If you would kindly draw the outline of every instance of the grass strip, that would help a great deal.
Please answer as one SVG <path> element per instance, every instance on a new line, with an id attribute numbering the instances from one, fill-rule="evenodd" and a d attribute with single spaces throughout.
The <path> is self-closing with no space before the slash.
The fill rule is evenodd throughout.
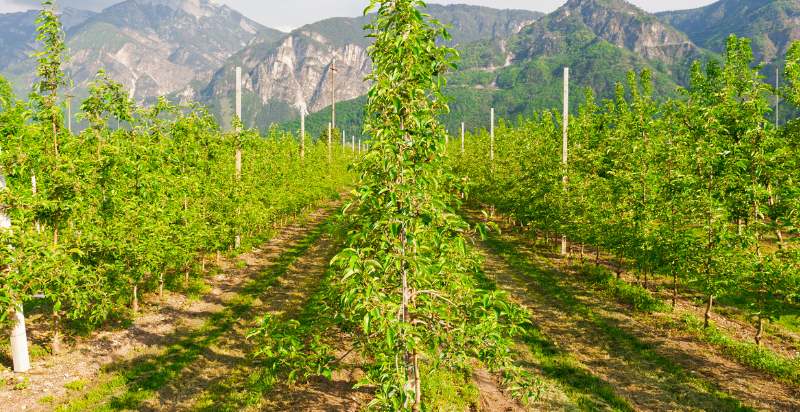
<path id="1" fill-rule="evenodd" d="M 563 274 L 543 269 L 530 261 L 528 257 L 517 251 L 523 246 L 516 242 L 503 240 L 495 235 L 485 242 L 494 253 L 504 258 L 517 272 L 525 274 L 526 278 L 535 282 L 536 290 L 554 306 L 565 312 L 579 317 L 595 333 L 604 338 L 609 351 L 631 363 L 637 364 L 644 370 L 659 372 L 664 378 L 665 392 L 676 394 L 681 393 L 690 393 L 695 396 L 685 398 L 700 398 L 706 403 L 713 405 L 716 411 L 749 411 L 753 409 L 742 405 L 739 400 L 722 391 L 710 382 L 688 373 L 683 368 L 656 352 L 653 345 L 643 342 L 598 314 L 576 297 L 577 289 L 563 284 Z M 618 397 L 612 389 L 608 391 L 608 386 L 600 384 L 591 377 L 584 376 L 573 368 L 568 368 L 569 364 L 564 364 L 565 368 L 550 370 L 552 376 L 568 386 L 581 389 L 606 402 L 613 407 L 622 408 Z"/>
<path id="2" fill-rule="evenodd" d="M 196 360 L 208 348 L 242 319 L 254 319 L 253 309 L 255 298 L 272 287 L 279 278 L 287 273 L 289 266 L 304 254 L 323 234 L 332 231 L 332 224 L 325 222 L 314 229 L 300 241 L 281 255 L 276 262 L 258 276 L 247 283 L 239 294 L 232 298 L 225 309 L 212 315 L 201 327 L 179 338 L 177 343 L 171 345 L 160 354 L 145 358 L 139 358 L 109 367 L 100 379 L 101 383 L 79 397 L 55 409 L 61 412 L 135 410 L 145 401 L 153 397 L 159 389 L 169 382 L 179 377 L 184 368 Z"/>

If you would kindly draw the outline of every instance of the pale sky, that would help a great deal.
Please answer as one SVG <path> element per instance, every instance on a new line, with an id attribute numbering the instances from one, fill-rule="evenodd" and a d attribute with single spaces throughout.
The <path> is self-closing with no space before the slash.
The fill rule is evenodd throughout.
<path id="1" fill-rule="evenodd" d="M 331 17 L 360 15 L 369 0 L 217 0 L 241 12 L 250 18 L 270 27 L 288 31 L 299 26 Z M 552 11 L 564 3 L 564 0 L 431 0 L 430 3 L 450 4 L 456 3 L 481 5 L 498 8 L 526 9 L 547 12 Z M 628 0 L 640 7 L 651 12 L 699 7 L 713 2 L 715 0 Z M 120 0 L 63 0 L 58 2 L 74 7 L 97 10 Z M 0 12 L 8 12 L 26 10 L 39 3 L 35 0 L 0 0 Z"/>

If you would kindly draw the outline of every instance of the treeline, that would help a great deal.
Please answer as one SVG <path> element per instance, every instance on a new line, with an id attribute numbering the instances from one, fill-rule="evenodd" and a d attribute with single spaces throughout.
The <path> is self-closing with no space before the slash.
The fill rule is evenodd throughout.
<path id="1" fill-rule="evenodd" d="M 677 91 L 681 97 L 660 102 L 653 97 L 650 73 L 630 74 L 627 86 L 617 85 L 616 98 L 597 103 L 590 92 L 569 123 L 568 164 L 562 164 L 562 117 L 557 111 L 543 112 L 514 124 L 501 123 L 496 131 L 495 162 L 489 162 L 489 139 L 485 133 L 469 137 L 466 154 L 450 156 L 456 174 L 469 178 L 474 200 L 492 205 L 553 240 L 566 235 L 575 249 L 604 250 L 614 256 L 617 275 L 631 268 L 646 286 L 649 275 L 668 276 L 673 281 L 676 298 L 682 282 L 706 296 L 706 325 L 716 298 L 733 296 L 743 298 L 757 325 L 756 343 L 761 341 L 764 321 L 781 315 L 787 304 L 796 303 L 800 292 L 800 257 L 797 246 L 800 205 L 798 150 L 800 143 L 800 120 L 777 126 L 772 109 L 776 95 L 800 107 L 800 43 L 795 43 L 787 55 L 785 70 L 786 85 L 778 91 L 765 83 L 753 61 L 749 40 L 730 37 L 724 61 L 693 65 L 690 87 Z"/>
<path id="2" fill-rule="evenodd" d="M 175 106 L 163 99 L 151 107 L 139 107 L 131 101 L 122 86 L 100 73 L 90 86 L 89 97 L 80 106 L 80 117 L 91 126 L 79 134 L 72 134 L 64 122 L 66 80 L 61 67 L 66 53 L 62 28 L 50 2 L 46 2 L 39 20 L 38 80 L 28 102 L 15 98 L 8 83 L 0 77 L 0 168 L 5 182 L 0 200 L 9 229 L 0 231 L 4 271 L 0 272 L 0 326 L 8 326 L 8 315 L 20 305 L 39 308 L 52 317 L 54 351 L 59 348 L 59 331 L 67 319 L 86 329 L 112 318 L 123 318 L 136 311 L 141 294 L 184 285 L 193 275 L 202 274 L 206 261 L 226 252 L 255 245 L 269 237 L 277 223 L 318 201 L 333 196 L 350 181 L 345 152 L 307 139 L 303 156 L 296 136 L 273 129 L 266 137 L 250 130 L 223 132 L 204 108 Z"/>

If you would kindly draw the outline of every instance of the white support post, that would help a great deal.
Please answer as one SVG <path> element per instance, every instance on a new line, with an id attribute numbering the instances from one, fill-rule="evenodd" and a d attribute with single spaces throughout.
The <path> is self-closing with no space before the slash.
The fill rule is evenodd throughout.
<path id="1" fill-rule="evenodd" d="M 304 106 L 300 107 L 301 116 L 301 120 L 300 143 L 300 156 L 303 160 L 305 156 L 305 135 L 306 137 L 305 128 L 305 119 L 306 111 Z"/>
<path id="2" fill-rule="evenodd" d="M 336 126 L 336 91 L 335 74 L 337 70 L 336 67 L 336 62 L 335 58 L 333 58 L 330 66 L 331 80 L 331 123 L 333 128 L 337 127 Z"/>
<path id="3" fill-rule="evenodd" d="M 22 304 L 18 303 L 15 308 L 14 321 L 14 325 L 10 335 L 10 343 L 14 372 L 19 373 L 27 372 L 31 369 L 24 313 Z M 0 230 L 7 231 L 11 231 L 11 220 L 4 207 L 0 208 Z M 7 187 L 4 175 L 0 174 L 0 191 L 4 191 Z"/>
<path id="4" fill-rule="evenodd" d="M 242 76 L 242 72 L 241 67 L 236 67 L 236 80 L 235 91 L 236 89 L 235 104 L 236 116 L 240 124 L 242 121 L 242 82 L 241 84 Z M 241 180 L 242 172 L 242 151 L 239 143 L 237 143 L 235 158 L 235 177 L 237 181 Z M 237 126 L 236 131 L 241 133 L 241 127 Z"/>
<path id="5" fill-rule="evenodd" d="M 775 96 L 775 126 L 779 128 L 780 122 L 779 113 L 780 95 L 779 91 L 780 77 L 780 67 L 778 63 L 776 69 Z"/>
<path id="6" fill-rule="evenodd" d="M 362 152 L 362 141 L 361 137 L 359 137 L 358 142 L 358 153 L 361 154 Z"/>
<path id="7" fill-rule="evenodd" d="M 69 133 L 72 133 L 72 116 L 71 105 L 72 97 L 71 95 L 67 95 L 67 128 Z"/>
<path id="8" fill-rule="evenodd" d="M 328 160 L 331 161 L 332 157 L 332 123 L 329 122 L 328 127 L 328 135 L 327 133 L 328 141 Z"/>
<path id="9" fill-rule="evenodd" d="M 235 109 L 236 115 L 239 121 L 242 122 L 242 68 L 237 66 L 236 69 L 236 82 L 235 89 L 236 93 L 235 100 Z"/>
<path id="10" fill-rule="evenodd" d="M 465 124 L 463 121 L 461 124 L 461 153 L 464 154 L 465 150 Z"/>
<path id="11" fill-rule="evenodd" d="M 447 147 L 449 144 L 449 131 L 446 131 L 445 137 L 445 141 L 444 152 L 447 153 Z"/>
<path id="12" fill-rule="evenodd" d="M 565 67 L 564 72 L 563 109 L 563 119 L 562 124 L 563 128 L 562 133 L 562 164 L 564 168 L 564 174 L 562 178 L 563 187 L 566 194 L 568 179 L 566 170 L 568 163 L 568 139 L 569 117 L 569 68 Z M 562 235 L 561 254 L 563 255 L 567 255 L 568 249 L 567 239 L 566 235 Z"/>
<path id="13" fill-rule="evenodd" d="M 490 159 L 493 163 L 494 159 L 494 152 L 495 134 L 494 130 L 495 116 L 495 109 L 491 107 L 490 124 Z"/>
<path id="14" fill-rule="evenodd" d="M 242 68 L 237 66 L 236 69 L 236 82 L 235 89 L 236 93 L 235 100 L 235 104 L 236 116 L 239 123 L 243 125 L 242 118 Z M 236 181 L 241 181 L 242 175 L 242 153 L 241 144 L 238 137 L 235 154 L 235 177 Z M 238 250 L 241 246 L 241 234 L 236 234 L 234 246 Z M 241 127 L 237 125 L 237 132 L 241 132 Z"/>
<path id="15" fill-rule="evenodd" d="M 342 148 L 344 149 L 346 146 L 346 136 L 344 131 L 342 131 Z"/>
<path id="16" fill-rule="evenodd" d="M 38 188 L 37 179 L 35 174 L 34 173 L 31 177 L 31 183 L 32 195 L 35 196 L 38 194 Z M 41 233 L 41 225 L 38 219 L 35 222 L 35 228 L 37 233 Z"/>
<path id="17" fill-rule="evenodd" d="M 351 136 L 351 141 L 352 151 L 354 155 L 356 152 L 355 140 L 355 136 Z"/>

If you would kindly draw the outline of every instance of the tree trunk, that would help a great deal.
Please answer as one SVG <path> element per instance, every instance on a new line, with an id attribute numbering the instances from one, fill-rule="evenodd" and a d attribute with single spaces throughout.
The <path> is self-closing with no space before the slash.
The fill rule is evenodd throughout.
<path id="1" fill-rule="evenodd" d="M 419 369 L 419 360 L 415 349 L 413 356 L 414 374 L 415 396 L 415 400 L 413 408 L 413 412 L 419 412 L 421 407 L 421 381 Z"/>
<path id="2" fill-rule="evenodd" d="M 585 245 L 582 243 L 580 246 L 580 257 L 581 265 L 585 264 Z"/>
<path id="3" fill-rule="evenodd" d="M 27 334 L 25 324 L 25 319 L 22 304 L 17 304 L 14 319 L 14 325 L 10 335 L 10 350 L 13 363 L 13 368 L 15 373 L 24 373 L 29 371 L 31 367 L 28 347 Z"/>
<path id="4" fill-rule="evenodd" d="M 163 301 L 164 282 L 164 278 L 163 273 L 160 273 L 159 276 L 159 300 Z"/>
<path id="5" fill-rule="evenodd" d="M 710 317 L 713 306 L 714 295 L 712 294 L 707 297 L 709 298 L 708 299 L 707 304 L 704 316 L 704 328 L 708 328 L 710 324 Z"/>
<path id="6" fill-rule="evenodd" d="M 678 278 L 677 271 L 673 271 L 673 288 L 672 305 L 673 309 L 676 307 L 678 294 Z"/>
<path id="7" fill-rule="evenodd" d="M 138 290 L 138 285 L 133 285 L 132 307 L 134 314 L 138 313 L 139 309 Z"/>
<path id="8" fill-rule="evenodd" d="M 595 260 L 595 266 L 598 267 L 600 266 L 600 253 L 601 255 L 600 247 L 598 246 L 596 247 Z"/>
<path id="9" fill-rule="evenodd" d="M 58 354 L 62 352 L 62 348 L 60 328 L 60 315 L 57 310 L 52 313 L 52 328 L 51 351 L 54 355 Z"/>
<path id="10" fill-rule="evenodd" d="M 764 321 L 763 316 L 759 315 L 757 323 L 757 332 L 755 336 L 755 341 L 757 345 L 757 346 L 761 347 L 763 343 L 762 341 L 764 329 Z"/>

